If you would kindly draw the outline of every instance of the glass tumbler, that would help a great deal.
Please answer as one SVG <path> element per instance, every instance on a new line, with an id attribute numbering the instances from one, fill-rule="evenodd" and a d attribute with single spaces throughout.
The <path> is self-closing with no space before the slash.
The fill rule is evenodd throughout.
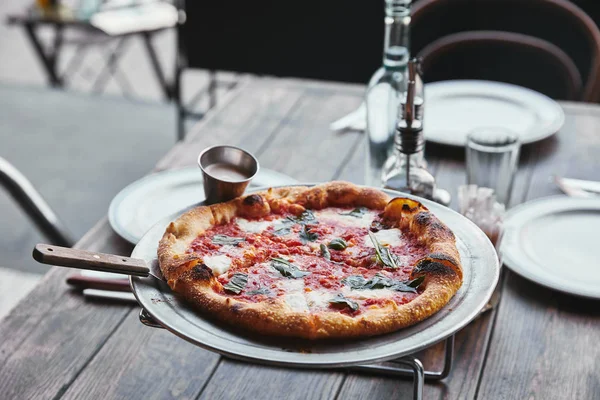
<path id="1" fill-rule="evenodd" d="M 493 190 L 498 203 L 508 205 L 517 168 L 520 148 L 520 142 L 517 134 L 504 128 L 490 127 L 483 127 L 474 130 L 467 135 L 466 159 L 467 183 L 478 187 L 489 188 Z"/>

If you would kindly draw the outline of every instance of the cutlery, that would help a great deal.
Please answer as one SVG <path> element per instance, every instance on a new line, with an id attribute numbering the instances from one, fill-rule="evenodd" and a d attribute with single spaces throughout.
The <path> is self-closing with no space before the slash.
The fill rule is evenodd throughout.
<path id="1" fill-rule="evenodd" d="M 99 299 L 107 299 L 112 300 L 129 302 L 133 302 L 137 304 L 135 297 L 131 292 L 114 291 L 106 290 L 94 289 L 88 288 L 90 289 L 84 289 L 82 293 L 85 297 Z"/>
<path id="2" fill-rule="evenodd" d="M 555 177 L 561 180 L 566 184 L 586 191 L 595 193 L 600 195 L 600 182 L 594 181 L 576 179 L 568 178 L 563 178 Z"/>
<path id="3" fill-rule="evenodd" d="M 366 106 L 363 101 L 360 106 L 356 109 L 348 114 L 333 122 L 329 126 L 330 130 L 335 132 L 340 131 L 364 131 L 366 127 Z"/>
<path id="4" fill-rule="evenodd" d="M 130 292 L 130 287 L 128 279 L 124 278 L 119 279 L 101 278 L 92 277 L 76 274 L 67 278 L 66 283 L 79 289 L 99 289 L 105 291 L 111 291 Z"/>
<path id="5" fill-rule="evenodd" d="M 557 187 L 570 197 L 574 197 L 585 198 L 593 197 L 595 195 L 581 188 L 568 183 L 567 179 L 554 175 L 553 180 Z M 596 183 L 595 181 L 591 183 Z"/>
<path id="6" fill-rule="evenodd" d="M 145 260 L 122 256 L 87 251 L 46 244 L 37 244 L 34 249 L 33 254 L 33 258 L 40 263 L 66 267 L 116 273 L 134 276 L 151 276 L 159 280 L 165 281 L 160 270 L 157 259 L 152 260 L 149 264 Z"/>

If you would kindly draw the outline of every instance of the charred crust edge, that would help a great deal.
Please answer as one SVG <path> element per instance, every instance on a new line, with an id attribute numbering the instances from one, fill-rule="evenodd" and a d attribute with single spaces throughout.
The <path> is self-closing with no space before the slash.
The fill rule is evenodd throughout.
<path id="1" fill-rule="evenodd" d="M 455 258 L 443 253 L 432 253 L 428 255 L 428 258 L 446 261 L 456 266 L 460 265 L 459 264 L 457 260 Z"/>
<path id="2" fill-rule="evenodd" d="M 257 194 L 251 194 L 243 199 L 243 204 L 246 206 L 250 206 L 259 205 L 263 203 L 264 203 L 264 201 L 263 197 Z"/>
<path id="3" fill-rule="evenodd" d="M 416 276 L 420 274 L 427 274 L 441 276 L 446 276 L 457 275 L 454 269 L 442 263 L 427 258 L 418 262 L 412 272 L 411 276 Z"/>
<path id="4" fill-rule="evenodd" d="M 214 276 L 211 269 L 203 263 L 199 263 L 193 267 L 190 271 L 190 278 L 193 280 L 209 280 Z"/>

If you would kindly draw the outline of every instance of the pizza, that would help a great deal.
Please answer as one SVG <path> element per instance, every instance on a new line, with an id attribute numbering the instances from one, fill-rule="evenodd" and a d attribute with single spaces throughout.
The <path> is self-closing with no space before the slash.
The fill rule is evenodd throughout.
<path id="1" fill-rule="evenodd" d="M 391 198 L 382 191 L 345 182 L 331 182 L 311 187 L 299 186 L 272 188 L 266 191 L 243 196 L 228 202 L 198 207 L 185 213 L 167 227 L 158 249 L 160 268 L 170 287 L 207 315 L 243 329 L 262 334 L 312 339 L 365 337 L 391 332 L 424 320 L 445 306 L 462 284 L 462 270 L 453 232 L 422 204 L 409 198 Z"/>

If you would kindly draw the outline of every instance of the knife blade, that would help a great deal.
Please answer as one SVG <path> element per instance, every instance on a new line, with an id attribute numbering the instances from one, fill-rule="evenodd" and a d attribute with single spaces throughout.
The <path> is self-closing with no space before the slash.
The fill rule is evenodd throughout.
<path id="1" fill-rule="evenodd" d="M 125 292 L 104 290 L 96 289 L 84 289 L 83 294 L 85 297 L 98 299 L 109 300 L 124 301 L 122 302 L 137 303 L 135 296 L 130 292 Z"/>

